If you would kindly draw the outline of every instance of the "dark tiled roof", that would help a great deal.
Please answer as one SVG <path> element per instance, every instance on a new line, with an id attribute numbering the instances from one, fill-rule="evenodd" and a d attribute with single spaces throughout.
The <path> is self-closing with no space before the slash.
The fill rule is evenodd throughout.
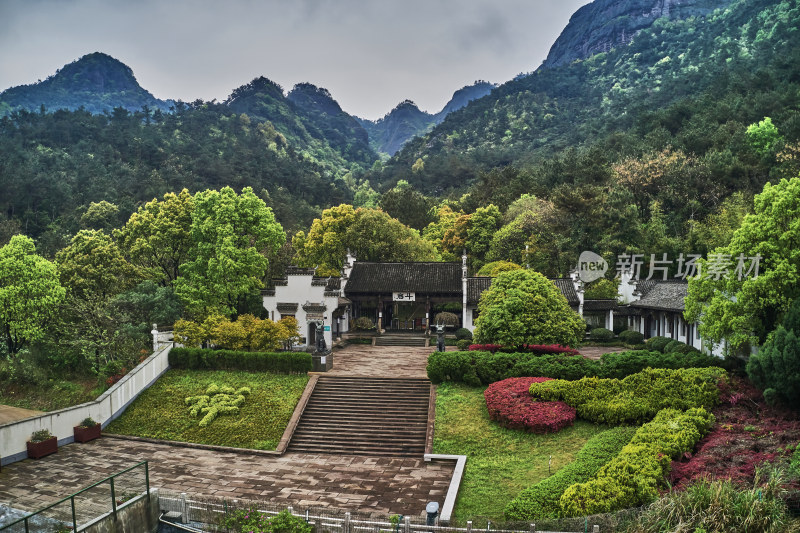
<path id="1" fill-rule="evenodd" d="M 262 289 L 261 292 L 262 296 L 273 297 L 277 294 L 275 289 Z"/>
<path id="2" fill-rule="evenodd" d="M 643 297 L 647 295 L 652 289 L 657 284 L 658 280 L 651 279 L 649 280 L 637 280 L 635 283 L 636 287 L 634 291 Z"/>
<path id="3" fill-rule="evenodd" d="M 683 312 L 684 308 L 684 298 L 686 297 L 688 289 L 688 283 L 684 281 L 658 281 L 648 280 L 653 284 L 641 299 L 630 304 L 631 307 Z"/>
<path id="4" fill-rule="evenodd" d="M 479 301 L 481 294 L 490 287 L 492 281 L 492 277 L 476 277 L 467 279 L 467 305 L 477 305 Z"/>
<path id="5" fill-rule="evenodd" d="M 401 292 L 409 292 L 435 294 L 447 294 L 460 295 L 462 291 L 462 272 L 460 263 L 432 262 L 385 263 L 355 262 L 344 291 L 348 294 L 367 294 Z"/>
<path id="6" fill-rule="evenodd" d="M 286 313 L 290 312 L 293 313 L 297 311 L 298 307 L 298 303 L 282 303 L 278 302 L 276 306 L 277 311 L 282 313 Z"/>
<path id="7" fill-rule="evenodd" d="M 574 287 L 573 281 L 569 278 L 550 279 L 561 292 L 567 300 L 568 304 L 572 307 L 576 307 L 580 305 L 580 301 Z"/>
<path id="8" fill-rule="evenodd" d="M 481 294 L 490 287 L 492 280 L 490 277 L 476 277 L 467 279 L 467 305 L 477 305 L 479 301 Z M 567 300 L 570 306 L 575 307 L 579 306 L 579 299 L 574 287 L 572 280 L 568 278 L 562 278 L 558 279 L 550 279 L 561 292 Z"/>
<path id="9" fill-rule="evenodd" d="M 303 268 L 294 266 L 290 266 L 286 268 L 285 275 L 315 275 L 315 268 Z"/>
<path id="10" fill-rule="evenodd" d="M 307 312 L 316 312 L 318 313 L 327 311 L 327 306 L 323 304 L 306 303 L 301 307 Z"/>
<path id="11" fill-rule="evenodd" d="M 584 299 L 583 311 L 601 311 L 616 310 L 618 307 L 617 301 L 614 299 Z"/>

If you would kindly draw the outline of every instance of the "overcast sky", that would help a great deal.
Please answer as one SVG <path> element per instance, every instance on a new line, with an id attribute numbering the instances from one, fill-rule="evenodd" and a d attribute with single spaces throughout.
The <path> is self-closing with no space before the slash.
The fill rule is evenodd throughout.
<path id="1" fill-rule="evenodd" d="M 142 0 L 0 0 L 0 89 L 36 82 L 85 54 L 100 50 L 130 66 L 141 85 L 159 98 L 222 100 L 235 88 L 261 75 L 276 81 L 288 91 L 295 83 L 307 81 L 329 90 L 345 111 L 365 118 L 378 119 L 404 99 L 414 100 L 421 109 L 437 113 L 457 89 L 478 79 L 499 83 L 537 68 L 574 11 L 588 0 Z"/>

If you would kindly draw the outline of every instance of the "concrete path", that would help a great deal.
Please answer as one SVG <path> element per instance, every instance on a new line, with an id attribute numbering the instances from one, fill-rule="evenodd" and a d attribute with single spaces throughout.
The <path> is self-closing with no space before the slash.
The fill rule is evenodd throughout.
<path id="1" fill-rule="evenodd" d="M 601 356 L 607 353 L 613 353 L 620 352 L 628 350 L 628 348 L 622 347 L 613 347 L 587 346 L 579 349 L 580 352 L 584 357 L 595 360 L 599 360 Z"/>
<path id="2" fill-rule="evenodd" d="M 43 412 L 39 411 L 15 407 L 4 405 L 0 405 L 0 424 L 3 424 L 29 418 L 43 414 Z"/>

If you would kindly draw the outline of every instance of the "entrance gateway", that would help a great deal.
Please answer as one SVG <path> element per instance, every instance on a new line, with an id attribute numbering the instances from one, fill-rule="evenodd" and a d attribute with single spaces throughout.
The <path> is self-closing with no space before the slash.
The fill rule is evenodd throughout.
<path id="1" fill-rule="evenodd" d="M 274 288 L 262 291 L 263 304 L 271 319 L 278 320 L 286 316 L 294 316 L 298 322 L 301 336 L 300 344 L 312 348 L 316 342 L 316 325 L 321 322 L 326 345 L 331 346 L 334 340 L 350 329 L 353 321 L 360 318 L 367 319 L 376 331 L 430 333 L 437 313 L 447 311 L 459 317 L 459 326 L 473 331 L 480 294 L 491 286 L 491 277 L 467 277 L 467 255 L 462 256 L 462 262 L 397 262 L 385 263 L 357 261 L 352 254 L 348 254 L 340 277 L 321 277 L 316 275 L 315 269 L 288 267 L 284 279 L 273 280 Z M 552 280 L 566 297 L 571 307 L 577 311 L 580 304 L 573 279 Z"/>

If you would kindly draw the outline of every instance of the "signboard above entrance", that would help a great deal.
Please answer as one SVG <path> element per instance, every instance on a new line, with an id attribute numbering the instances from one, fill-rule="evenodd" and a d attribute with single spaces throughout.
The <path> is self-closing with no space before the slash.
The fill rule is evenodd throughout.
<path id="1" fill-rule="evenodd" d="M 415 292 L 393 292 L 393 301 L 398 302 L 415 302 Z"/>

